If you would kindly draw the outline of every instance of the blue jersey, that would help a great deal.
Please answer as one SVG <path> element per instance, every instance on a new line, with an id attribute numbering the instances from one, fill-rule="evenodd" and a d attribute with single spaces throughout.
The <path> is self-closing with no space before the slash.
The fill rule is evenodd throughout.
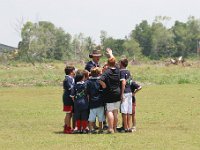
<path id="1" fill-rule="evenodd" d="M 134 94 L 135 91 L 136 90 L 141 86 L 139 85 L 135 82 L 132 82 L 131 85 L 131 90 Z M 132 101 L 134 104 L 136 100 L 134 95 L 132 97 Z"/>
<path id="2" fill-rule="evenodd" d="M 88 80 L 87 85 L 87 93 L 89 96 L 89 105 L 90 109 L 95 108 L 97 108 L 103 106 L 103 100 L 102 93 L 103 91 L 99 83 L 99 81 L 100 77 L 92 77 Z"/>
<path id="3" fill-rule="evenodd" d="M 96 62 L 90 61 L 86 64 L 85 69 L 86 71 L 87 69 L 90 73 L 91 69 L 91 68 L 98 67 L 100 67 L 99 64 L 94 63 Z"/>
<path id="4" fill-rule="evenodd" d="M 86 84 L 83 82 L 78 82 L 74 85 L 74 89 L 73 87 L 71 94 L 71 97 L 74 97 L 74 107 L 75 111 L 79 111 L 86 110 L 88 109 L 89 105 L 86 92 Z"/>
<path id="5" fill-rule="evenodd" d="M 67 106 L 72 106 L 73 105 L 73 101 L 71 97 L 70 96 L 72 88 L 73 90 L 74 82 L 74 78 L 70 76 L 66 75 L 64 80 L 63 83 L 63 87 L 64 91 L 63 96 L 63 104 Z"/>
<path id="6" fill-rule="evenodd" d="M 131 93 L 131 87 L 130 87 L 132 80 L 130 72 L 126 69 L 121 69 L 120 72 L 120 81 L 125 80 L 126 80 L 126 85 L 125 86 L 124 93 Z"/>

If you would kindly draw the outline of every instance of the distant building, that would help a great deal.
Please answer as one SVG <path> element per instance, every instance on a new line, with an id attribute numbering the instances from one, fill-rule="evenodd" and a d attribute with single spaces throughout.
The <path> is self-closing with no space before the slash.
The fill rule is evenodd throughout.
<path id="1" fill-rule="evenodd" d="M 4 53 L 13 52 L 17 50 L 17 48 L 5 45 L 0 43 L 0 53 Z"/>

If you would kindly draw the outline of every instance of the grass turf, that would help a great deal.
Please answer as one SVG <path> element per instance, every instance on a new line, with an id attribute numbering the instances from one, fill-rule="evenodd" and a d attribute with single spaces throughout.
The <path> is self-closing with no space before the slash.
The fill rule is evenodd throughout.
<path id="1" fill-rule="evenodd" d="M 136 95 L 137 99 L 137 131 L 133 133 L 118 133 L 110 135 L 106 134 L 100 135 L 70 135 L 62 134 L 64 113 L 62 111 L 62 87 L 46 87 L 0 88 L 0 146 L 2 150 L 22 149 L 46 149 L 50 150 L 59 149 L 111 149 L 149 149 L 181 149 L 200 150 L 200 130 L 199 126 L 200 122 L 200 97 L 200 86 L 192 84 L 176 84 L 172 85 L 158 85 L 146 86 Z"/>

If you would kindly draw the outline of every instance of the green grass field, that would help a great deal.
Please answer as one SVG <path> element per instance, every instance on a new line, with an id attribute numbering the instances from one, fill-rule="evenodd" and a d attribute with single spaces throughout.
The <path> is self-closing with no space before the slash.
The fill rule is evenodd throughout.
<path id="1" fill-rule="evenodd" d="M 26 87 L 35 86 L 39 87 L 48 86 L 57 86 L 61 85 L 64 78 L 64 70 L 65 64 L 60 62 L 56 63 L 40 64 L 36 64 L 36 66 L 32 66 L 31 64 L 16 63 L 8 66 L 4 66 L 0 65 L 0 87 Z M 163 63 L 153 64 L 130 65 L 129 65 L 128 69 L 130 70 L 132 74 L 134 79 L 143 85 L 155 84 L 159 85 L 168 84 L 200 84 L 200 62 L 198 61 L 189 67 L 183 67 L 179 65 L 173 65 L 166 67 Z M 76 68 L 84 68 L 84 64 L 76 64 Z"/>
<path id="2" fill-rule="evenodd" d="M 199 126 L 200 122 L 200 84 L 172 84 L 170 85 L 159 85 L 143 86 L 143 89 L 137 95 L 137 131 L 133 133 L 118 133 L 110 135 L 106 134 L 100 135 L 70 135 L 62 134 L 63 119 L 65 114 L 62 111 L 62 102 L 61 98 L 62 94 L 62 87 L 55 86 L 41 87 L 9 87 L 0 88 L 0 150 L 10 150 L 14 149 L 25 150 L 29 149 L 38 150 L 49 149 L 47 150 L 64 149 L 78 149 L 82 150 L 89 149 L 122 149 L 131 150 L 135 149 L 162 150 L 168 149 L 181 150 L 200 150 L 200 130 Z"/>

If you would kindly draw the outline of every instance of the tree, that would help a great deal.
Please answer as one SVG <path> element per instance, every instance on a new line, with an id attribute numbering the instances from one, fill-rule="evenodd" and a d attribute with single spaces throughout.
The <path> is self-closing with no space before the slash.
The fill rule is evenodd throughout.
<path id="1" fill-rule="evenodd" d="M 175 21 L 175 23 L 173 27 L 172 26 L 172 30 L 174 35 L 175 48 L 176 52 L 174 55 L 175 56 L 186 56 L 187 54 L 187 44 L 186 46 L 187 40 L 187 27 L 186 23 L 181 22 L 177 21 Z"/>
<path id="2" fill-rule="evenodd" d="M 65 57 L 68 57 L 70 54 L 72 49 L 71 46 L 71 35 L 67 33 L 67 35 L 62 28 L 57 28 L 50 22 L 45 21 L 41 21 L 37 23 L 28 22 L 23 26 L 21 34 L 22 40 L 19 44 L 20 54 L 21 58 L 34 64 L 35 61 L 42 61 L 46 59 L 54 59 L 61 60 Z"/>
<path id="3" fill-rule="evenodd" d="M 126 56 L 127 54 L 130 58 L 131 57 L 133 56 L 135 61 L 135 57 L 140 57 L 142 54 L 141 49 L 138 42 L 134 39 L 128 39 L 130 40 L 127 39 L 124 43 L 123 45 L 126 52 L 127 52 Z"/>
<path id="4" fill-rule="evenodd" d="M 152 45 L 151 54 L 151 58 L 158 59 L 161 57 L 168 57 L 173 55 L 174 53 L 174 46 L 173 35 L 172 31 L 168 29 L 160 22 L 153 22 L 151 29 L 151 35 Z"/>
<path id="5" fill-rule="evenodd" d="M 87 58 L 89 54 L 93 49 L 94 51 L 95 44 L 92 39 L 91 37 L 85 37 L 83 33 L 81 33 L 77 35 L 74 35 L 72 43 L 74 58 L 74 59 L 81 58 L 79 59 Z"/>
<path id="6" fill-rule="evenodd" d="M 109 37 L 107 37 L 107 32 L 102 30 L 101 32 L 100 30 L 100 39 L 101 45 L 104 45 L 105 40 Z"/>
<path id="7" fill-rule="evenodd" d="M 70 34 L 68 33 L 66 34 L 62 28 L 60 28 L 56 30 L 55 37 L 56 39 L 55 48 L 51 50 L 53 50 L 53 58 L 59 60 L 61 60 L 65 58 L 71 58 L 71 55 L 70 55 L 72 52 L 71 42 L 72 38 Z"/>
<path id="8" fill-rule="evenodd" d="M 131 38 L 136 40 L 139 43 L 142 50 L 142 54 L 146 56 L 150 56 L 152 47 L 151 29 L 151 27 L 146 20 L 144 20 L 138 25 L 136 25 L 135 29 L 132 31 L 130 36 Z"/>
<path id="9" fill-rule="evenodd" d="M 197 46 L 197 42 L 200 38 L 200 19 L 195 19 L 195 17 L 191 16 L 188 19 L 187 23 L 186 21 L 187 27 L 187 35 L 188 33 L 187 39 L 187 43 L 188 55 L 191 55 L 196 53 Z"/>
<path id="10" fill-rule="evenodd" d="M 116 56 L 118 56 L 123 55 L 124 51 L 124 49 L 123 45 L 125 40 L 123 39 L 115 39 L 111 37 L 107 38 L 106 38 L 103 45 L 104 48 L 108 48 L 108 47 L 112 49 L 113 50 L 113 54 Z"/>

